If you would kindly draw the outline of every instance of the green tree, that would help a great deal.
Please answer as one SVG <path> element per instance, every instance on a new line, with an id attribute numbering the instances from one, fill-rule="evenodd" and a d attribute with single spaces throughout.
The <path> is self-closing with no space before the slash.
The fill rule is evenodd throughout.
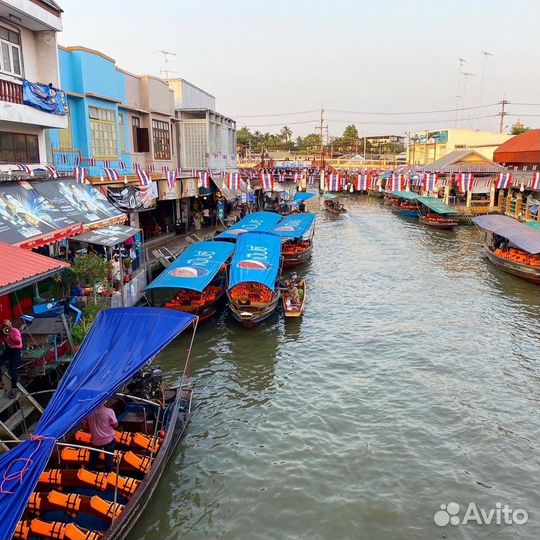
<path id="1" fill-rule="evenodd" d="M 319 135 L 315 133 L 311 133 L 300 139 L 298 144 L 299 150 L 307 150 L 315 148 L 320 148 L 320 144 L 321 144 Z"/>
<path id="2" fill-rule="evenodd" d="M 249 146 L 253 137 L 253 136 L 250 130 L 246 127 L 241 127 L 237 132 L 237 143 L 243 145 Z"/>
<path id="3" fill-rule="evenodd" d="M 522 133 L 526 132 L 530 130 L 530 128 L 525 126 L 518 120 L 517 122 L 512 125 L 511 134 L 512 135 L 518 135 Z"/>
<path id="4" fill-rule="evenodd" d="M 354 124 L 350 124 L 345 127 L 342 137 L 343 141 L 349 144 L 353 143 L 357 140 L 359 136 L 358 131 L 355 125 Z"/>
<path id="5" fill-rule="evenodd" d="M 291 139 L 293 131 L 287 126 L 285 126 L 280 130 L 280 135 L 282 139 L 285 143 L 288 143 Z"/>

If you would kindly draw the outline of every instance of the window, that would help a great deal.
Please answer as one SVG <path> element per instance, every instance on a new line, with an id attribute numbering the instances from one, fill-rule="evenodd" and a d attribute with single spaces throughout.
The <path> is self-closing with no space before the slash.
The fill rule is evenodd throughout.
<path id="1" fill-rule="evenodd" d="M 100 158 L 110 158 L 117 157 L 118 152 L 117 139 L 117 128 L 115 111 L 113 110 L 94 107 L 89 107 L 89 112 L 93 153 L 93 157 Z"/>
<path id="2" fill-rule="evenodd" d="M 139 152 L 138 137 L 137 129 L 140 128 L 140 118 L 135 116 L 132 116 L 131 121 L 132 129 L 133 151 L 134 152 Z"/>
<path id="3" fill-rule="evenodd" d="M 0 27 L 0 72 L 19 77 L 22 76 L 21 50 L 20 45 L 20 37 L 18 33 L 1 26 Z"/>
<path id="4" fill-rule="evenodd" d="M 120 131 L 120 144 L 121 152 L 124 153 L 126 152 L 125 137 L 124 116 L 121 112 L 118 115 Z"/>
<path id="5" fill-rule="evenodd" d="M 152 123 L 152 130 L 154 150 L 154 159 L 163 160 L 168 160 L 171 158 L 170 143 L 170 130 L 168 122 L 153 120 Z"/>
<path id="6" fill-rule="evenodd" d="M 71 109 L 68 103 L 68 112 L 67 117 L 68 123 L 67 128 L 61 129 L 59 131 L 59 135 L 60 149 L 73 149 L 72 128 L 72 113 Z"/>
<path id="7" fill-rule="evenodd" d="M 39 156 L 38 139 L 37 135 L 26 134 L 5 132 L 0 132 L 0 162 L 9 163 L 21 163 L 25 164 L 34 163 L 39 163 Z"/>

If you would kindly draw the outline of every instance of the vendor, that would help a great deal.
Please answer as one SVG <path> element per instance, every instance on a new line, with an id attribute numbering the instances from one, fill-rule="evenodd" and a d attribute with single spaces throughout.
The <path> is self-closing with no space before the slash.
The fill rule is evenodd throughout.
<path id="1" fill-rule="evenodd" d="M 0 369 L 6 362 L 8 363 L 11 380 L 12 389 L 9 395 L 10 399 L 15 399 L 17 395 L 17 390 L 18 376 L 17 369 L 21 361 L 22 341 L 22 337 L 20 331 L 13 327 L 11 320 L 3 320 L 0 324 L 0 344 L 4 344 L 4 350 L 0 357 Z"/>

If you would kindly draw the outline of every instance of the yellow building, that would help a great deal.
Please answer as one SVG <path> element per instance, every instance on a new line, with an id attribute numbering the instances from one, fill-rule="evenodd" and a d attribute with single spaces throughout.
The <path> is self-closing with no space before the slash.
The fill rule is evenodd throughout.
<path id="1" fill-rule="evenodd" d="M 512 137 L 512 135 L 488 131 L 480 131 L 465 129 L 444 129 L 419 132 L 411 134 L 409 142 L 408 153 L 408 161 L 410 165 L 424 165 L 432 163 L 455 150 L 466 149 L 470 149 L 474 150 L 488 159 L 492 161 L 494 152 L 500 145 Z"/>

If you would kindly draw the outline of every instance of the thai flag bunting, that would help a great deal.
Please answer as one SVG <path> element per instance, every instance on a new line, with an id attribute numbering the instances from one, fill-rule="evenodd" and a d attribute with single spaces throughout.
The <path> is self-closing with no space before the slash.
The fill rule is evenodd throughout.
<path id="1" fill-rule="evenodd" d="M 308 183 L 309 185 L 313 185 L 315 182 L 315 175 L 313 174 L 309 174 L 308 177 Z"/>
<path id="2" fill-rule="evenodd" d="M 81 162 L 81 160 L 80 156 L 76 155 L 78 156 L 75 156 L 74 161 L 74 165 L 76 166 L 80 166 Z M 67 164 L 67 161 L 66 162 Z"/>
<path id="3" fill-rule="evenodd" d="M 435 173 L 426 173 L 424 176 L 424 189 L 426 192 L 433 191 L 436 189 L 437 178 L 437 174 Z"/>
<path id="4" fill-rule="evenodd" d="M 529 179 L 527 187 L 533 190 L 534 191 L 539 191 L 540 189 L 540 173 L 536 172 L 533 177 Z"/>
<path id="5" fill-rule="evenodd" d="M 167 171 L 165 173 L 167 181 L 167 184 L 170 190 L 175 188 L 176 180 L 178 175 L 178 171 L 177 169 L 169 170 L 167 167 Z"/>
<path id="6" fill-rule="evenodd" d="M 116 182 L 119 180 L 119 176 L 116 170 L 109 168 L 105 167 L 103 170 L 107 178 L 110 182 Z"/>
<path id="7" fill-rule="evenodd" d="M 53 178 L 57 178 L 58 176 L 58 172 L 56 168 L 56 167 L 47 165 L 45 168 Z"/>
<path id="8" fill-rule="evenodd" d="M 60 164 L 67 165 L 68 163 L 68 158 L 66 154 L 61 154 L 59 160 Z"/>
<path id="9" fill-rule="evenodd" d="M 369 188 L 368 175 L 365 173 L 359 173 L 357 176 L 354 186 L 355 191 L 367 191 Z"/>
<path id="10" fill-rule="evenodd" d="M 149 175 L 146 171 L 141 168 L 140 168 L 136 171 L 139 181 L 139 185 L 142 187 L 147 187 L 150 185 L 151 179 Z"/>
<path id="11" fill-rule="evenodd" d="M 506 189 L 512 185 L 512 174 L 508 172 L 502 172 L 498 174 L 497 180 L 496 189 Z"/>
<path id="12" fill-rule="evenodd" d="M 141 169 L 141 165 L 138 163 L 133 163 L 133 171 L 136 172 L 140 170 Z"/>
<path id="13" fill-rule="evenodd" d="M 74 167 L 74 175 L 76 182 L 77 183 L 84 184 L 86 181 L 86 171 L 84 167 L 80 167 L 76 166 L 78 167 Z"/>
<path id="14" fill-rule="evenodd" d="M 28 165 L 22 164 L 16 164 L 17 169 L 27 174 L 31 174 L 32 172 L 32 171 Z"/>
<path id="15" fill-rule="evenodd" d="M 149 164 L 147 167 L 147 172 L 150 173 L 150 174 L 155 172 L 155 168 L 154 164 Z"/>
<path id="16" fill-rule="evenodd" d="M 126 164 L 124 161 L 119 161 L 118 163 L 120 170 L 125 170 L 127 169 Z"/>
<path id="17" fill-rule="evenodd" d="M 226 187 L 230 190 L 239 190 L 240 188 L 240 177 L 239 173 L 233 173 L 231 172 L 227 174 L 227 185 Z"/>
<path id="18" fill-rule="evenodd" d="M 262 174 L 261 172 L 261 187 L 265 190 L 273 190 L 274 188 L 274 181 L 273 176 L 271 173 L 267 173 L 263 172 Z"/>
<path id="19" fill-rule="evenodd" d="M 96 165 L 96 161 L 95 158 L 87 158 L 86 161 L 89 167 L 94 166 Z"/>
<path id="20" fill-rule="evenodd" d="M 165 176 L 166 176 L 169 170 L 169 167 L 167 165 L 163 165 L 165 166 L 162 166 L 162 171 Z"/>
<path id="21" fill-rule="evenodd" d="M 396 173 L 392 173 L 390 180 L 390 190 L 393 191 L 401 191 L 403 188 L 403 181 L 404 179 L 402 174 Z"/>
<path id="22" fill-rule="evenodd" d="M 327 184 L 328 190 L 329 191 L 333 191 L 335 192 L 339 191 L 340 187 L 340 177 L 338 173 L 333 173 L 328 176 Z"/>
<path id="23" fill-rule="evenodd" d="M 103 160 L 103 167 L 106 168 L 111 168 L 111 161 L 109 160 Z"/>
<path id="24" fill-rule="evenodd" d="M 296 184 L 298 184 L 300 180 L 300 176 L 301 176 L 299 172 L 294 172 L 293 175 L 293 182 Z"/>
<path id="25" fill-rule="evenodd" d="M 208 189 L 210 188 L 210 176 L 208 172 L 206 171 L 198 171 L 198 182 L 199 188 L 203 188 Z"/>
<path id="26" fill-rule="evenodd" d="M 474 175 L 471 173 L 456 173 L 456 181 L 458 184 L 460 192 L 465 193 L 471 190 L 475 184 Z"/>

